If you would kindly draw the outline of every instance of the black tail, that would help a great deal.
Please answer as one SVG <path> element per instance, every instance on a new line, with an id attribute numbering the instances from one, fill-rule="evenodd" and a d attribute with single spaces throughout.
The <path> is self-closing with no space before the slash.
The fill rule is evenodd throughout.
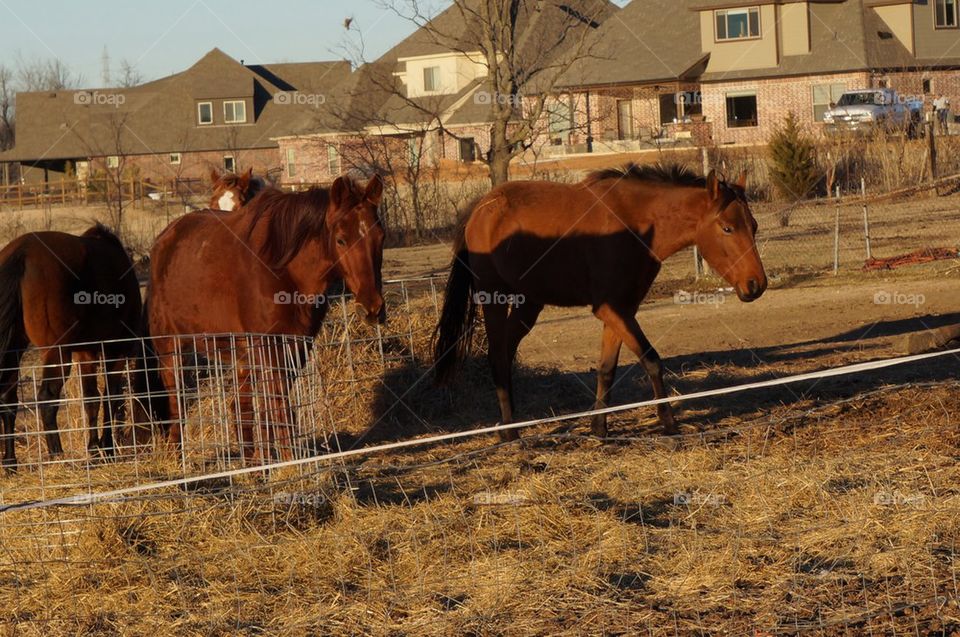
<path id="1" fill-rule="evenodd" d="M 21 287 L 21 281 L 25 271 L 25 256 L 22 251 L 16 250 L 0 267 L 0 361 L 4 360 L 12 344 L 20 340 L 20 336 L 24 333 Z"/>
<path id="2" fill-rule="evenodd" d="M 149 288 L 143 305 L 140 331 L 142 336 L 142 345 L 138 354 L 138 372 L 135 376 L 136 381 L 134 391 L 134 395 L 149 412 L 153 420 L 165 427 L 170 420 L 170 411 L 168 397 L 159 370 L 160 362 L 156 352 L 155 345 L 149 334 Z"/>
<path id="3" fill-rule="evenodd" d="M 454 257 L 446 286 L 444 303 L 439 321 L 434 333 L 434 365 L 436 382 L 441 384 L 450 380 L 460 363 L 469 353 L 475 325 L 476 305 L 473 297 L 474 285 L 473 275 L 468 264 L 469 253 L 465 242 L 465 223 L 459 227 L 454 249 Z"/>

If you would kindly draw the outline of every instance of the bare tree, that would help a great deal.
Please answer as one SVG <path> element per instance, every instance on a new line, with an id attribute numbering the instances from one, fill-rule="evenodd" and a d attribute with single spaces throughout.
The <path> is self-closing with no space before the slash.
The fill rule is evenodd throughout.
<path id="1" fill-rule="evenodd" d="M 19 91 L 56 91 L 75 87 L 80 85 L 83 80 L 82 76 L 76 74 L 63 62 L 59 58 L 27 60 L 18 54 L 17 59 L 17 86 Z"/>
<path id="2" fill-rule="evenodd" d="M 129 114 L 119 109 L 114 110 L 92 121 L 84 134 L 80 133 L 76 128 L 72 130 L 86 150 L 87 156 L 96 161 L 102 161 L 101 170 L 93 172 L 92 179 L 96 182 L 98 173 L 103 174 L 104 194 L 110 226 L 122 239 L 125 208 L 124 195 L 125 178 L 131 175 L 127 166 L 130 152 L 126 143 L 129 135 L 127 122 Z"/>
<path id="3" fill-rule="evenodd" d="M 125 59 L 121 61 L 119 73 L 119 77 L 116 82 L 117 87 L 128 88 L 138 86 L 144 82 L 144 78 L 141 72 L 134 66 L 136 65 Z"/>
<path id="4" fill-rule="evenodd" d="M 423 0 L 375 0 L 383 7 L 415 25 L 422 40 L 452 53 L 462 55 L 484 69 L 486 77 L 481 104 L 487 104 L 490 127 L 490 149 L 483 158 L 488 167 L 491 184 L 496 185 L 507 181 L 511 162 L 534 144 L 543 124 L 545 104 L 564 74 L 575 62 L 590 56 L 591 40 L 589 36 L 613 7 L 604 0 L 539 0 L 453 0 L 453 5 L 438 17 L 431 16 L 423 9 Z M 371 73 L 371 77 L 380 89 L 400 98 L 409 109 L 415 110 L 434 127 L 459 140 L 458 132 L 446 126 L 441 112 L 433 109 L 428 101 L 409 98 L 407 92 L 395 82 L 391 67 L 384 73 Z M 352 46 L 362 52 L 361 42 Z"/>

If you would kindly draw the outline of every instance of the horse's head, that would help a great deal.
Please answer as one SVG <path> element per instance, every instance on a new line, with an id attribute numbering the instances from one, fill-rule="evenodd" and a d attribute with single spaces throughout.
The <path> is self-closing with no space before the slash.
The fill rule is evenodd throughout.
<path id="1" fill-rule="evenodd" d="M 227 212 L 238 209 L 252 199 L 263 187 L 261 180 L 253 177 L 252 167 L 244 173 L 240 174 L 229 173 L 219 174 L 216 169 L 211 169 L 211 178 L 213 185 L 213 194 L 210 205 L 211 209 Z"/>
<path id="2" fill-rule="evenodd" d="M 378 210 L 383 190 L 383 182 L 379 176 L 373 176 L 364 189 L 353 188 L 348 178 L 342 177 L 335 180 L 330 191 L 330 209 L 325 219 L 337 265 L 348 287 L 365 313 L 364 318 L 369 324 L 384 323 L 386 318 L 386 309 L 382 294 L 382 280 L 381 273 L 384 238 L 385 234 L 378 215 Z"/>
<path id="3" fill-rule="evenodd" d="M 750 302 L 760 297 L 767 288 L 767 278 L 755 242 L 758 225 L 750 210 L 745 194 L 745 173 L 736 184 L 729 184 L 719 179 L 712 170 L 706 179 L 707 201 L 706 209 L 697 226 L 696 244 L 709 265 L 734 287 L 741 301 Z"/>

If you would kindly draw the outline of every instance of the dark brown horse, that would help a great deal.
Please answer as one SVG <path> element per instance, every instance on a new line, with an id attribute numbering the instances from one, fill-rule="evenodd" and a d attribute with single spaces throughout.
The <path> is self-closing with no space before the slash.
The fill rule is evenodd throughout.
<path id="1" fill-rule="evenodd" d="M 137 336 L 141 310 L 139 287 L 131 260 L 119 239 L 106 228 L 98 224 L 79 237 L 60 232 L 41 232 L 26 234 L 14 240 L 0 252 L 0 414 L 3 426 L 4 448 L 3 466 L 11 470 L 17 467 L 15 451 L 15 426 L 18 404 L 19 364 L 25 349 L 30 344 L 45 348 L 42 353 L 42 378 L 37 398 L 50 456 L 58 456 L 63 452 L 57 425 L 58 402 L 73 359 L 78 362 L 91 452 L 100 449 L 107 454 L 113 453 L 113 423 L 121 408 L 123 371 L 127 359 L 137 353 L 131 338 Z M 102 434 L 98 433 L 99 394 L 97 372 L 103 358 L 105 362 L 107 400 Z"/>
<path id="2" fill-rule="evenodd" d="M 734 287 L 741 301 L 750 302 L 762 295 L 768 283 L 754 240 L 757 227 L 744 194 L 744 176 L 737 185 L 724 183 L 712 172 L 705 179 L 679 167 L 644 167 L 630 165 L 623 169 L 596 172 L 580 183 L 514 182 L 497 187 L 471 205 L 455 245 L 455 253 L 435 342 L 436 375 L 441 382 L 450 377 L 458 361 L 468 353 L 477 305 L 482 306 L 490 358 L 503 424 L 513 422 L 511 368 L 519 343 L 534 325 L 544 305 L 589 306 L 604 325 L 596 397 L 597 409 L 606 407 L 623 343 L 640 359 L 651 380 L 655 398 L 666 397 L 661 359 L 642 331 L 634 316 L 666 258 L 695 243 L 711 267 Z M 669 404 L 658 405 L 658 415 L 667 435 L 678 432 Z M 596 415 L 591 425 L 596 436 L 607 435 L 606 416 Z M 515 431 L 507 430 L 503 438 L 515 439 Z"/>
<path id="3" fill-rule="evenodd" d="M 241 174 L 231 173 L 220 174 L 216 169 L 211 169 L 211 179 L 213 191 L 209 208 L 213 210 L 219 210 L 229 212 L 241 207 L 251 200 L 258 193 L 266 187 L 265 183 L 259 178 L 253 177 L 252 168 Z"/>
<path id="4" fill-rule="evenodd" d="M 368 323 L 384 322 L 385 308 L 381 290 L 381 269 L 384 232 L 377 215 L 383 184 L 376 176 L 363 188 L 348 177 L 340 177 L 329 190 L 318 188 L 291 194 L 272 189 L 261 193 L 240 210 L 228 214 L 205 211 L 191 213 L 170 224 L 159 236 L 151 252 L 151 275 L 147 307 L 148 328 L 156 347 L 162 385 L 169 391 L 168 413 L 158 412 L 170 422 L 168 436 L 174 443 L 181 443 L 182 414 L 175 389 L 183 384 L 177 370 L 191 349 L 202 347 L 233 359 L 236 370 L 238 431 L 245 459 L 253 460 L 254 393 L 255 389 L 276 399 L 261 428 L 283 456 L 289 449 L 285 423 L 290 423 L 287 379 L 257 368 L 249 359 L 256 356 L 284 361 L 283 352 L 262 351 L 274 347 L 268 339 L 255 339 L 259 354 L 251 354 L 248 339 L 208 338 L 197 346 L 197 340 L 175 337 L 196 334 L 316 335 L 327 309 L 324 295 L 332 284 L 342 281 L 352 291 Z M 255 371 L 261 374 L 256 381 L 250 377 Z"/>

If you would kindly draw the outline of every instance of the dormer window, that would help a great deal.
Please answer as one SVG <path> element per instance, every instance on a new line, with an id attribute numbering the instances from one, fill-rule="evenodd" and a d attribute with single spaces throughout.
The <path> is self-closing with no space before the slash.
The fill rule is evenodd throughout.
<path id="1" fill-rule="evenodd" d="M 715 11 L 716 41 L 725 41 L 760 38 L 760 11 L 759 6 L 739 9 L 728 9 Z"/>
<path id="2" fill-rule="evenodd" d="M 423 68 L 424 84 L 424 92 L 435 92 L 439 90 L 440 78 L 440 66 L 432 66 Z"/>
<path id="3" fill-rule="evenodd" d="M 935 0 L 935 27 L 939 29 L 950 28 L 957 28 L 958 24 L 958 0 Z"/>
<path id="4" fill-rule="evenodd" d="M 246 123 L 245 102 L 242 100 L 230 100 L 223 103 L 224 111 L 224 122 L 228 124 Z"/>
<path id="5" fill-rule="evenodd" d="M 213 107 L 212 102 L 200 102 L 198 105 L 198 125 L 209 125 L 213 123 Z"/>

